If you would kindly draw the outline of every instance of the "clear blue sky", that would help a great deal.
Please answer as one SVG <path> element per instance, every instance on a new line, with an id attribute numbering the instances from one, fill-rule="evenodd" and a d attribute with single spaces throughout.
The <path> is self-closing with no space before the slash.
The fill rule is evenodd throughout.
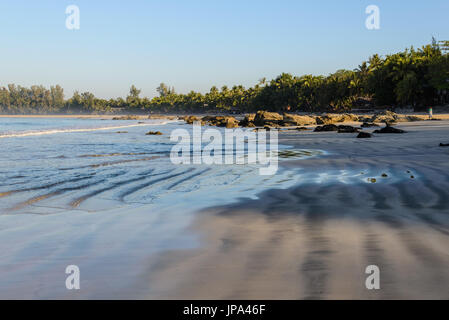
<path id="1" fill-rule="evenodd" d="M 65 88 L 66 97 L 72 94 L 74 90 L 89 91 L 100 97 L 126 96 L 131 84 L 135 84 L 147 96 L 154 97 L 158 83 L 163 82 L 175 87 L 178 92 L 198 91 L 205 92 L 212 86 L 242 84 L 247 87 L 256 84 L 261 77 L 271 79 L 283 72 L 295 74 L 327 74 L 343 68 L 352 69 L 373 53 L 388 54 L 413 45 L 417 47 L 430 42 L 432 35 L 439 39 L 449 39 L 449 0 L 418 1 L 380 0 L 317 0 L 313 1 L 291 0 L 183 0 L 131 0 L 127 1 L 67 0 L 0 0 L 0 86 L 12 83 L 28 86 L 34 84 L 52 85 L 59 84 Z M 372 31 L 365 29 L 365 9 L 370 3 L 380 7 L 381 29 Z M 65 7 L 74 3 L 80 7 L 80 30 L 66 30 Z"/>

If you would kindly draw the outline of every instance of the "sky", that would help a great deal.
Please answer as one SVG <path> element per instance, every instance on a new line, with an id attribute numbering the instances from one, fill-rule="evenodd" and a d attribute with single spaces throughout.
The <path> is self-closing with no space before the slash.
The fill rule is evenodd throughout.
<path id="1" fill-rule="evenodd" d="M 205 93 L 214 85 L 218 87 L 242 84 L 246 87 L 254 86 L 261 78 L 271 79 L 284 72 L 299 75 L 307 74 L 326 75 L 340 69 L 353 69 L 375 52 L 383 55 L 396 52 L 411 46 L 418 47 L 430 43 L 432 36 L 439 40 L 449 40 L 449 0 L 418 1 L 382 0 L 316 0 L 312 1 L 294 0 L 127 0 L 68 0 L 0 0 L 0 87 L 13 83 L 25 86 L 40 84 L 47 86 L 58 84 L 64 88 L 66 97 L 71 96 L 74 90 L 89 91 L 102 98 L 125 97 L 133 84 L 142 91 L 142 96 L 157 96 L 156 87 L 162 82 L 175 87 L 177 92 L 186 93 L 193 90 Z M 364 26 L 368 15 L 365 10 L 368 5 L 378 5 L 380 12 L 380 30 L 369 30 Z M 80 30 L 66 29 L 66 8 L 69 4 L 78 6 L 80 13 Z"/>

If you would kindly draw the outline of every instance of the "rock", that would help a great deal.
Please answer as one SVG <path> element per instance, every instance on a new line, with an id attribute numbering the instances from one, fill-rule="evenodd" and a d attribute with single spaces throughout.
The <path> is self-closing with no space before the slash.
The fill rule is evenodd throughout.
<path id="1" fill-rule="evenodd" d="M 147 135 L 161 135 L 163 134 L 159 131 L 150 131 L 145 134 Z"/>
<path id="2" fill-rule="evenodd" d="M 121 116 L 113 117 L 112 120 L 139 120 L 140 118 L 139 116 L 131 115 L 127 115 L 125 116 Z"/>
<path id="3" fill-rule="evenodd" d="M 334 131 L 338 131 L 338 127 L 336 125 L 332 124 L 328 124 L 321 126 L 317 126 L 314 130 L 314 132 L 321 132 Z"/>
<path id="4" fill-rule="evenodd" d="M 299 127 L 294 130 L 301 131 L 306 131 L 311 130 L 311 129 L 304 127 Z"/>
<path id="5" fill-rule="evenodd" d="M 383 111 L 373 115 L 369 121 L 370 122 L 383 122 L 393 124 L 391 123 L 398 122 L 405 122 L 418 121 L 423 120 L 420 118 L 415 116 L 409 115 L 401 115 L 391 111 Z"/>
<path id="6" fill-rule="evenodd" d="M 235 128 L 239 127 L 239 125 L 238 121 L 234 119 L 234 121 L 228 120 L 226 122 L 225 127 L 229 129 L 230 128 Z"/>
<path id="7" fill-rule="evenodd" d="M 254 121 L 255 115 L 256 114 L 247 114 L 244 119 L 239 122 L 239 126 L 244 127 L 255 127 Z"/>
<path id="8" fill-rule="evenodd" d="M 283 120 L 283 116 L 278 113 L 272 112 L 262 111 L 258 111 L 255 116 L 254 120 L 254 124 L 257 126 L 261 126 L 273 124 L 280 124 Z"/>
<path id="9" fill-rule="evenodd" d="M 208 124 L 213 126 L 231 128 L 235 128 L 239 126 L 239 121 L 234 118 L 235 117 L 229 116 L 206 116 L 201 119 L 201 120 L 203 124 Z"/>
<path id="10" fill-rule="evenodd" d="M 290 114 L 284 113 L 283 118 L 283 125 L 290 126 L 300 126 L 316 124 L 316 119 L 310 116 L 305 116 Z"/>
<path id="11" fill-rule="evenodd" d="M 342 122 L 355 122 L 359 121 L 359 117 L 355 115 L 351 114 L 327 114 L 327 115 L 315 117 L 317 118 L 315 119 L 317 124 L 332 124 Z"/>
<path id="12" fill-rule="evenodd" d="M 398 117 L 399 116 L 395 113 L 387 110 L 388 111 L 383 111 L 379 112 L 372 116 L 369 122 L 373 123 L 374 122 L 395 122 Z"/>
<path id="13" fill-rule="evenodd" d="M 381 173 L 383 174 L 381 176 L 385 178 L 389 176 L 385 173 Z"/>
<path id="14" fill-rule="evenodd" d="M 440 147 L 449 147 L 449 144 L 446 144 L 440 143 Z"/>
<path id="15" fill-rule="evenodd" d="M 374 178 L 368 178 L 368 181 L 372 183 L 376 183 L 378 181 Z"/>
<path id="16" fill-rule="evenodd" d="M 379 130 L 375 130 L 374 133 L 405 133 L 406 131 L 392 127 L 391 126 L 387 124 L 386 127 L 383 128 Z"/>
<path id="17" fill-rule="evenodd" d="M 357 136 L 357 138 L 370 138 L 373 136 L 369 133 L 365 132 L 360 132 Z"/>
<path id="18" fill-rule="evenodd" d="M 338 133 L 354 133 L 359 132 L 359 129 L 351 126 L 345 125 L 339 125 L 338 128 Z"/>
<path id="19" fill-rule="evenodd" d="M 360 126 L 363 128 L 375 127 L 379 127 L 380 126 L 374 123 L 365 122 Z"/>
<path id="20" fill-rule="evenodd" d="M 127 131 L 126 131 L 118 131 L 115 133 L 121 133 L 119 134 L 128 133 Z"/>
<path id="21" fill-rule="evenodd" d="M 201 119 L 195 116 L 187 116 L 182 119 L 188 124 L 193 124 L 193 123 L 201 120 Z"/>

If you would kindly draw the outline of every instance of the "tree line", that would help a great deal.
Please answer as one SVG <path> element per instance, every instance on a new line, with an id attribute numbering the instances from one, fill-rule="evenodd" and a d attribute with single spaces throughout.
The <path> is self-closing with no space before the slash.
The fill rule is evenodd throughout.
<path id="1" fill-rule="evenodd" d="M 416 50 L 412 47 L 403 51 L 383 57 L 377 54 L 372 55 L 368 60 L 363 62 L 354 70 L 339 70 L 327 76 L 316 76 L 312 75 L 294 76 L 285 72 L 272 80 L 261 79 L 258 84 L 248 89 L 239 84 L 231 88 L 224 86 L 219 89 L 215 85 L 205 94 L 193 91 L 186 94 L 177 94 L 174 88 L 162 83 L 157 89 L 159 95 L 151 99 L 140 96 L 141 91 L 132 85 L 126 98 L 108 99 L 99 99 L 89 92 L 80 93 L 76 91 L 71 98 L 65 100 L 63 89 L 58 85 L 47 88 L 35 85 L 28 88 L 11 84 L 0 88 L 0 113 L 7 114 L 98 113 L 199 112 L 227 111 L 250 112 L 258 110 L 279 111 L 283 110 L 309 112 L 334 111 L 348 111 L 357 106 L 360 100 L 379 106 L 393 107 L 398 106 L 411 106 L 417 111 L 431 106 L 449 104 L 449 41 L 433 42 Z"/>

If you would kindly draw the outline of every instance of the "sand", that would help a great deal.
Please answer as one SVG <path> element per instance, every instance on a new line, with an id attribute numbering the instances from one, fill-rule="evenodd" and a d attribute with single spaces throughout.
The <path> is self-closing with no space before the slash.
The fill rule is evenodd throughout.
<path id="1" fill-rule="evenodd" d="M 229 178 L 229 188 L 216 189 L 219 184 L 206 184 L 207 192 L 194 190 L 179 195 L 177 204 L 169 197 L 160 204 L 167 210 L 161 211 L 151 204 L 135 203 L 128 206 L 113 195 L 127 195 L 126 191 L 140 190 L 142 194 L 159 190 L 159 197 L 169 193 L 155 187 L 152 183 L 173 184 L 167 177 L 121 176 L 111 184 L 98 180 L 60 187 L 60 195 L 33 189 L 15 193 L 10 190 L 22 189 L 20 185 L 7 187 L 1 195 L 0 209 L 11 209 L 14 204 L 20 210 L 0 217 L 2 236 L 0 255 L 0 298 L 115 299 L 417 299 L 449 299 L 449 147 L 439 147 L 439 143 L 449 143 L 449 120 L 400 123 L 394 126 L 406 130 L 405 134 L 379 134 L 370 139 L 356 139 L 354 133 L 321 132 L 284 130 L 279 133 L 280 144 L 291 145 L 292 150 L 317 150 L 325 153 L 318 157 L 281 161 L 276 181 L 289 177 L 296 181 L 288 190 L 257 183 L 262 191 L 257 197 L 230 201 L 246 182 L 241 180 L 235 186 L 225 169 L 215 178 L 224 181 Z M 79 264 L 82 271 L 82 290 L 75 292 L 66 290 L 64 267 L 70 264 Z M 370 264 L 380 268 L 380 290 L 367 290 L 365 269 Z M 110 174 L 99 169 L 111 169 L 116 162 L 108 159 L 102 160 L 94 157 L 95 175 Z M 197 210 L 193 199 L 214 204 L 228 204 Z M 60 176 L 50 183 L 70 182 L 85 178 Z M 80 193 L 76 188 L 93 187 Z M 107 155 L 118 150 L 107 147 Z M 198 179 L 208 181 L 207 172 Z M 376 178 L 376 184 L 367 180 Z"/>
<path id="2" fill-rule="evenodd" d="M 144 298 L 193 299 L 449 299 L 449 148 L 438 147 L 440 142 L 449 143 L 449 121 L 424 121 L 420 122 L 397 124 L 408 133 L 377 135 L 371 139 L 356 139 L 354 134 L 298 132 L 280 133 L 280 142 L 299 148 L 324 150 L 329 153 L 325 157 L 283 162 L 284 167 L 301 169 L 296 186 L 286 190 L 267 190 L 260 194 L 257 200 L 243 199 L 232 205 L 210 208 L 199 213 L 189 231 L 201 235 L 202 245 L 199 249 L 163 252 L 148 261 L 147 272 L 142 278 L 150 288 Z M 380 290 L 368 290 L 365 285 L 367 265 L 377 265 L 380 270 Z M 376 183 L 367 182 L 367 178 L 376 178 Z"/>

